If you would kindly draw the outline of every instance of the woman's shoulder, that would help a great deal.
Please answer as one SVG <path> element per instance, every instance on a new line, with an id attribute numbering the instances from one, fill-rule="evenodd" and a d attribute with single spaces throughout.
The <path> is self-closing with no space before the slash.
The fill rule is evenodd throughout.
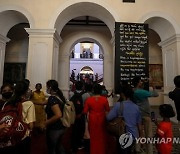
<path id="1" fill-rule="evenodd" d="M 61 101 L 60 100 L 57 96 L 49 96 L 48 101 L 49 104 L 51 105 L 60 104 Z"/>
<path id="2" fill-rule="evenodd" d="M 53 95 L 49 96 L 48 101 L 57 101 L 60 100 L 56 97 L 58 96 L 51 96 Z"/>

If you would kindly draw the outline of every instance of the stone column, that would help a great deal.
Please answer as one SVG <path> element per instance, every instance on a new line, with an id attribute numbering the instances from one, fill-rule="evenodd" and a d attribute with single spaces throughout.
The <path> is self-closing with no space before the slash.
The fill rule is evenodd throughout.
<path id="1" fill-rule="evenodd" d="M 170 89 L 171 91 L 173 87 L 174 89 L 174 85 L 173 80 L 176 75 L 180 74 L 180 37 L 178 36 L 174 36 L 172 37 L 167 39 L 159 43 L 162 49 L 163 67 L 163 73 L 164 87 L 164 91 L 165 93 L 169 92 Z"/>
<path id="2" fill-rule="evenodd" d="M 26 72 L 26 78 L 30 80 L 31 84 L 31 88 L 34 88 L 35 84 L 39 82 L 45 87 L 47 80 L 52 79 L 57 79 L 58 77 L 57 73 L 58 67 L 58 56 L 59 44 L 61 40 L 59 36 L 56 34 L 55 29 L 34 29 L 26 28 L 26 30 L 29 35 L 29 43 L 28 58 Z"/>
<path id="3" fill-rule="evenodd" d="M 60 44 L 62 41 L 61 37 L 60 36 L 57 32 L 57 30 L 54 35 L 54 39 L 53 52 L 53 64 L 52 68 L 53 66 L 52 70 L 53 68 L 52 73 L 52 78 L 56 80 L 60 79 L 57 77 L 59 77 L 58 73 L 59 69 L 58 71 L 59 63 L 58 65 L 59 61 L 59 48 Z"/>
<path id="4" fill-rule="evenodd" d="M 70 58 L 68 54 L 66 55 L 62 54 L 64 55 L 60 55 L 59 62 L 59 78 L 58 82 L 59 80 L 59 85 L 61 89 L 62 90 L 65 97 L 68 98 L 69 98 L 69 90 L 70 70 L 69 71 L 70 67 L 70 62 L 69 58 Z"/>
<path id="5" fill-rule="evenodd" d="M 2 35 L 0 35 L 0 87 L 3 83 L 4 68 L 5 56 L 6 43 L 10 41 L 11 40 L 6 37 Z"/>
<path id="6" fill-rule="evenodd" d="M 173 80 L 176 75 L 180 75 L 180 35 L 176 35 L 174 36 L 169 38 L 159 43 L 159 44 L 162 48 L 163 66 L 163 71 L 164 89 L 164 102 L 162 103 L 167 103 L 171 104 L 174 108 L 175 110 L 175 107 L 173 101 L 169 99 L 168 95 L 169 91 L 173 90 L 174 89 L 174 85 Z M 174 121 L 176 121 L 174 117 L 173 120 Z"/>

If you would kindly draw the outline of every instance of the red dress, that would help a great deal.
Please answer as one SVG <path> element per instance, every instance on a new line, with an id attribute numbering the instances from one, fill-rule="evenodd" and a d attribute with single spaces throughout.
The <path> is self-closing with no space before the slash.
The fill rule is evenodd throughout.
<path id="1" fill-rule="evenodd" d="M 171 122 L 167 122 L 163 121 L 161 122 L 160 122 L 159 126 L 158 124 L 157 133 L 158 137 L 160 137 L 160 139 L 162 142 L 158 144 L 157 145 L 157 149 L 160 154 L 171 154 L 172 148 L 172 140 L 168 142 L 165 141 L 168 141 L 168 139 L 172 139 L 173 137 L 172 128 L 172 126 Z M 165 142 L 163 142 L 164 140 Z"/>
<path id="2" fill-rule="evenodd" d="M 106 98 L 102 96 L 92 96 L 94 97 L 89 97 L 86 101 L 84 107 L 84 113 L 88 113 L 89 111 L 89 124 L 90 142 L 90 153 L 93 154 L 105 154 L 106 152 L 106 148 L 107 136 L 105 127 L 106 115 L 105 113 L 109 111 L 110 110 L 107 98 Z"/>

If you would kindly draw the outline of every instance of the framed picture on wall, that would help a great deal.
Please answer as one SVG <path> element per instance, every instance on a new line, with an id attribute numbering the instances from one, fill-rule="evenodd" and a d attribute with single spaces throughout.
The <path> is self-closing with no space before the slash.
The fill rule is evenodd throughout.
<path id="1" fill-rule="evenodd" d="M 158 89 L 161 89 L 163 86 L 163 68 L 162 64 L 149 64 L 149 77 L 150 79 L 149 86 L 154 86 Z"/>
<path id="2" fill-rule="evenodd" d="M 15 83 L 21 80 L 25 79 L 26 65 L 26 63 L 5 63 L 4 66 L 4 73 L 3 82 L 14 83 Z"/>

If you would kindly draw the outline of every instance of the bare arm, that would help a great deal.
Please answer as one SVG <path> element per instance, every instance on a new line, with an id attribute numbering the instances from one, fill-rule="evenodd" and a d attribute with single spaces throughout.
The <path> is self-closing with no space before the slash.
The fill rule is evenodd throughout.
<path id="1" fill-rule="evenodd" d="M 35 123 L 31 122 L 27 125 L 29 125 L 30 130 L 32 130 L 34 125 L 34 124 Z"/>

